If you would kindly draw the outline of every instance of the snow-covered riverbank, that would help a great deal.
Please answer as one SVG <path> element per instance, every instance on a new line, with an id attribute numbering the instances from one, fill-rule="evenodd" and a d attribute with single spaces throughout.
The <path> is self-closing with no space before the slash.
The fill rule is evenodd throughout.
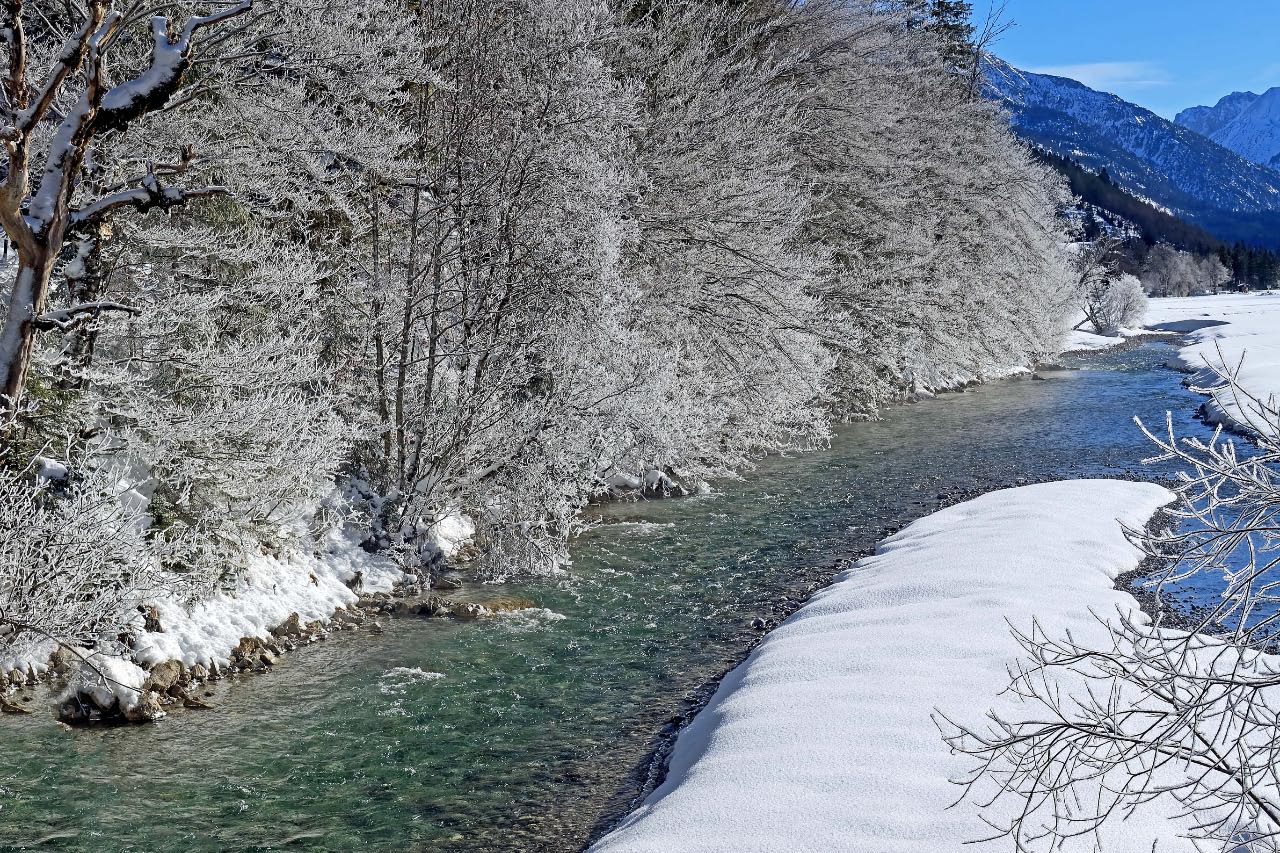
<path id="1" fill-rule="evenodd" d="M 1149 327 L 1186 333 L 1190 343 L 1180 352 L 1180 359 L 1191 371 L 1204 371 L 1207 363 L 1217 364 L 1222 361 L 1232 368 L 1240 364 L 1239 382 L 1246 391 L 1264 401 L 1273 395 L 1280 396 L 1280 292 L 1255 293 L 1151 300 L 1147 321 Z M 1257 417 L 1249 413 L 1249 406 L 1229 397 L 1206 403 L 1206 409 L 1211 418 L 1247 428 Z M 1207 371 L 1202 378 L 1207 383 L 1213 382 Z"/>
<path id="2" fill-rule="evenodd" d="M 1070 629 L 1082 641 L 1102 632 L 1092 614 L 1138 609 L 1134 598 L 1113 588 L 1114 578 L 1138 565 L 1141 554 L 1124 537 L 1120 523 L 1139 527 L 1173 495 L 1152 484 L 1096 480 L 1053 483 L 995 492 L 926 517 L 882 543 L 878 553 L 851 568 L 792 617 L 726 678 L 707 707 L 677 739 L 667 780 L 623 825 L 592 848 L 600 853 L 656 851 L 898 851 L 914 853 L 1008 849 L 1008 841 L 966 844 L 992 833 L 969 801 L 949 809 L 961 792 L 949 780 L 969 769 L 965 759 L 950 754 L 932 718 L 937 709 L 974 724 L 987 708 L 1005 706 L 1006 667 L 1020 652 L 1005 620 L 1026 628 L 1034 615 L 1051 634 Z M 1195 850 L 1180 834 L 1171 803 L 1155 803 L 1106 829 L 1102 850 L 1149 850 L 1158 838 L 1160 851 Z M 1093 850 L 1093 840 L 1081 840 L 1077 850 Z"/>

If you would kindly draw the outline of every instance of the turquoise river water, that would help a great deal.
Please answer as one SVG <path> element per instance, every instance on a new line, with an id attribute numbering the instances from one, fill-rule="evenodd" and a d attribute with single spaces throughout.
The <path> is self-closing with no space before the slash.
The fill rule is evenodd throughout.
<path id="1" fill-rule="evenodd" d="M 176 713 L 154 726 L 63 730 L 44 714 L 0 719 L 0 850 L 229 851 L 277 849 L 403 851 L 575 851 L 628 810 L 644 787 L 651 753 L 718 676 L 737 662 L 758 638 L 752 619 L 778 620 L 888 532 L 963 496 L 1024 481 L 1086 476 L 1160 475 L 1140 463 L 1151 450 L 1130 419 L 1134 414 L 1158 423 L 1171 408 L 1182 430 L 1205 432 L 1191 417 L 1200 399 L 1181 387 L 1181 375 L 1161 367 L 1174 353 L 1168 344 L 1150 344 L 1127 352 L 1065 359 L 1065 368 L 1042 371 L 1047 380 L 1014 379 L 889 411 L 882 421 L 844 426 L 829 449 L 765 461 L 740 482 L 719 483 L 712 494 L 677 500 L 600 507 L 601 523 L 577 541 L 569 576 L 478 592 L 531 597 L 541 609 L 476 623 L 393 620 L 382 634 L 345 632 L 282 659 L 272 673 L 218 683 L 211 711 Z"/>

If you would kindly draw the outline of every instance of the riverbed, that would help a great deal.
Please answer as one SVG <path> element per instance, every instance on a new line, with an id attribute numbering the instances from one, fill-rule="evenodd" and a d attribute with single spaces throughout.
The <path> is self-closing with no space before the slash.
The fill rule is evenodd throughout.
<path id="1" fill-rule="evenodd" d="M 765 460 L 739 482 L 717 483 L 712 493 L 679 500 L 626 503 L 597 508 L 601 524 L 579 538 L 566 576 L 483 591 L 531 598 L 538 608 L 479 623 L 393 620 L 382 634 L 344 633 L 284 658 L 270 674 L 219 682 L 207 699 L 217 710 L 178 713 L 152 727 L 62 730 L 42 715 L 0 721 L 0 849 L 240 851 L 285 848 L 316 850 L 576 851 L 630 808 L 651 774 L 647 759 L 707 687 L 759 640 L 759 624 L 779 621 L 838 570 L 889 533 L 941 506 L 992 488 L 1066 477 L 1163 475 L 1141 463 L 1152 449 L 1132 422 L 1135 414 L 1157 425 L 1171 409 L 1180 431 L 1208 434 L 1192 416 L 1201 399 L 1181 386 L 1182 375 L 1162 366 L 1175 357 L 1172 345 L 1156 342 L 1127 351 L 1063 358 L 1063 368 L 1040 371 L 1044 379 L 1016 378 L 888 411 L 882 421 L 843 426 L 828 449 Z"/>

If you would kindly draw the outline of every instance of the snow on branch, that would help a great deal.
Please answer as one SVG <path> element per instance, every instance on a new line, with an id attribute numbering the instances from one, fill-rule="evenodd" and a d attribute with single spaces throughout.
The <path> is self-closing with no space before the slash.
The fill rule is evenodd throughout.
<path id="1" fill-rule="evenodd" d="M 162 187 L 153 171 L 143 177 L 142 186 L 117 192 L 96 200 L 71 213 L 70 221 L 73 228 L 95 223 L 111 212 L 121 208 L 130 207 L 140 212 L 145 212 L 155 209 L 165 210 L 184 204 L 191 199 L 226 194 L 229 190 L 224 186 L 214 185 L 196 188 Z"/>
<path id="2" fill-rule="evenodd" d="M 35 319 L 35 325 L 42 330 L 57 330 L 65 332 L 72 330 L 88 320 L 96 317 L 105 312 L 117 312 L 135 315 L 142 313 L 140 309 L 114 301 L 95 301 L 52 312 L 46 312 Z"/>
<path id="3" fill-rule="evenodd" d="M 211 14 L 190 18 L 176 38 L 171 38 L 172 24 L 165 16 L 156 16 L 152 19 L 153 53 L 149 66 L 138 76 L 114 86 L 101 98 L 95 121 L 96 129 L 103 130 L 123 127 L 139 116 L 163 106 L 179 87 L 190 61 L 194 36 L 200 29 L 214 25 L 251 11 L 254 0 L 242 0 L 234 5 Z"/>

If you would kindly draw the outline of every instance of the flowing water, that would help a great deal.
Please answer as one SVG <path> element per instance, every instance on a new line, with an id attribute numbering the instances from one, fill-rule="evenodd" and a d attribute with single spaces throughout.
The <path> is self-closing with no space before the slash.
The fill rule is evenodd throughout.
<path id="1" fill-rule="evenodd" d="M 1163 363 L 1174 355 L 1168 344 L 1150 344 L 1127 352 L 1067 359 L 1069 369 L 1043 371 L 1047 381 L 1015 379 L 889 411 L 883 421 L 845 426 L 827 450 L 765 461 L 739 483 L 720 483 L 712 494 L 677 500 L 610 505 L 600 509 L 602 523 L 577 541 L 569 576 L 490 591 L 531 597 L 541 608 L 481 623 L 393 620 L 384 634 L 346 633 L 285 657 L 272 673 L 219 683 L 213 689 L 214 711 L 176 713 L 153 727 L 62 730 L 44 715 L 0 720 L 0 850 L 227 851 L 285 848 L 315 850 L 573 851 L 631 806 L 648 754 L 695 698 L 758 639 L 753 619 L 779 620 L 835 572 L 839 562 L 864 554 L 882 536 L 959 497 L 1020 482 L 1067 477 L 1157 475 L 1140 464 L 1150 448 L 1131 421 L 1133 414 L 1158 423 L 1171 408 L 1180 430 L 1206 432 L 1191 416 L 1200 402 Z"/>

